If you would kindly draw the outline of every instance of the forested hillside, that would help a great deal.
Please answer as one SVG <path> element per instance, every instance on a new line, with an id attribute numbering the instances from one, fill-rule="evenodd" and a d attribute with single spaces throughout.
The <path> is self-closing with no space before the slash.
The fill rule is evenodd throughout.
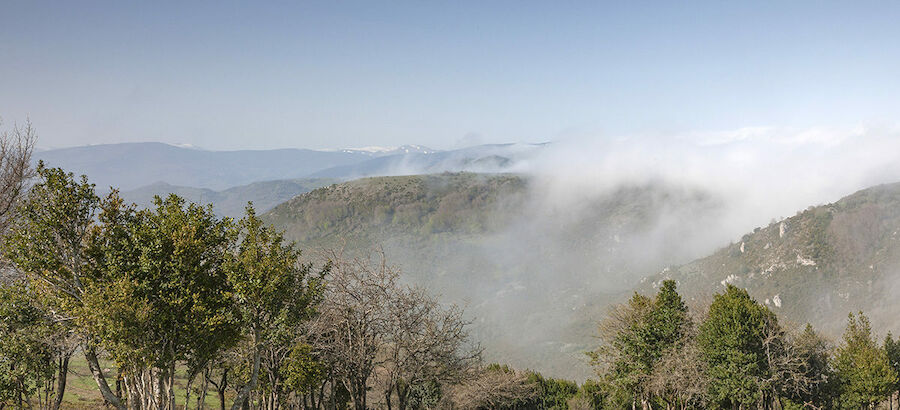
<path id="1" fill-rule="evenodd" d="M 569 207 L 550 206 L 534 179 L 512 174 L 487 175 L 461 173 L 432 175 L 366 178 L 311 191 L 276 207 L 263 217 L 309 250 L 324 247 L 342 247 L 349 252 L 381 245 L 391 260 L 401 266 L 405 280 L 424 286 L 442 295 L 445 300 L 465 304 L 476 321 L 474 332 L 485 345 L 488 358 L 525 367 L 545 369 L 551 374 L 582 379 L 591 374 L 583 354 L 593 342 L 596 319 L 616 296 L 634 285 L 643 272 L 659 270 L 672 260 L 688 261 L 696 257 L 698 238 L 704 237 L 702 230 L 718 217 L 719 201 L 703 192 L 660 184 L 623 187 L 594 196 Z"/>
<path id="2" fill-rule="evenodd" d="M 900 306 L 895 296 L 900 281 L 900 183 L 878 186 L 860 191 L 831 204 L 811 207 L 793 216 L 757 229 L 709 256 L 687 264 L 666 269 L 646 280 L 645 287 L 657 286 L 662 278 L 676 279 L 686 294 L 692 297 L 706 297 L 730 284 L 748 289 L 750 293 L 786 319 L 798 323 L 810 322 L 831 336 L 838 335 L 848 312 L 864 311 L 870 314 L 874 327 L 896 331 L 900 322 L 897 313 Z"/>

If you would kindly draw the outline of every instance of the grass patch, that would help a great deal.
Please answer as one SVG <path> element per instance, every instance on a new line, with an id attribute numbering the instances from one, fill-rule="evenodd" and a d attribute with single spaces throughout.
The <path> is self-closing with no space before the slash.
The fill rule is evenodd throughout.
<path id="1" fill-rule="evenodd" d="M 70 360 L 63 406 L 64 409 L 94 409 L 103 407 L 103 400 L 99 390 L 91 374 L 86 360 L 80 352 L 76 352 Z M 187 380 L 186 375 L 186 369 L 180 365 L 176 370 L 175 386 L 176 404 L 179 408 L 183 408 L 185 397 Z M 117 370 L 114 364 L 107 360 L 101 360 L 100 364 L 104 371 L 111 389 L 115 390 L 115 377 Z M 218 398 L 211 385 L 205 401 L 206 407 L 214 409 L 219 407 Z M 191 397 L 191 408 L 196 407 L 197 392 L 199 380 L 195 380 Z M 230 401 L 227 405 L 231 405 Z"/>

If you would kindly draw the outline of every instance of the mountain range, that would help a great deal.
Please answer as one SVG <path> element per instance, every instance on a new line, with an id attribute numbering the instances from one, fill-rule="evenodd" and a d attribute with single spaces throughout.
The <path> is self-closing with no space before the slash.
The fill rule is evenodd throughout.
<path id="1" fill-rule="evenodd" d="M 155 196 L 164 197 L 170 194 L 176 194 L 192 202 L 206 205 L 211 204 L 218 215 L 235 218 L 239 218 L 243 215 L 248 202 L 252 202 L 256 211 L 260 213 L 265 212 L 273 207 L 298 195 L 320 187 L 339 182 L 339 180 L 324 178 L 302 178 L 298 179 L 255 182 L 222 190 L 218 190 L 173 185 L 163 182 L 159 182 L 135 189 L 119 192 L 126 201 L 135 203 L 140 207 L 151 207 Z"/>
<path id="2" fill-rule="evenodd" d="M 286 149 L 262 151 L 210 151 L 179 147 L 160 143 L 123 143 L 117 144 L 86 146 L 35 152 L 35 159 L 44 161 L 48 166 L 59 167 L 77 174 L 84 174 L 102 190 L 112 187 L 124 190 L 130 190 L 159 182 L 182 186 L 219 190 L 260 181 L 299 178 L 329 167 L 356 163 L 371 159 L 370 155 L 359 152 L 329 152 L 299 149 Z"/>
<path id="3" fill-rule="evenodd" d="M 146 186 L 161 183 L 189 188 L 223 190 L 256 182 L 305 178 L 330 178 L 346 180 L 363 176 L 411 174 L 451 171 L 499 172 L 512 167 L 518 158 L 541 146 L 516 144 L 478 146 L 448 151 L 437 151 L 426 147 L 410 145 L 393 148 L 372 147 L 336 150 L 285 149 L 269 150 L 213 151 L 151 142 L 96 145 L 37 151 L 33 157 L 52 167 L 59 167 L 79 175 L 86 175 L 102 190 L 114 188 L 126 191 L 141 189 L 152 190 Z"/>

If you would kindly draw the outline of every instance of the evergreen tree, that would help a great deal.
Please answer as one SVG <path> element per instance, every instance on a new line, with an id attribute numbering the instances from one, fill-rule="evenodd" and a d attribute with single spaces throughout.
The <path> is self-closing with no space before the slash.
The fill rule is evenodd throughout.
<path id="1" fill-rule="evenodd" d="M 640 402 L 643 407 L 649 407 L 651 399 L 650 390 L 651 377 L 655 366 L 667 351 L 678 348 L 683 341 L 682 338 L 688 322 L 686 306 L 677 291 L 675 282 L 667 279 L 662 285 L 654 300 L 636 293 L 626 305 L 618 307 L 611 319 L 601 325 L 601 336 L 609 342 L 590 355 L 594 364 L 607 368 L 613 381 L 624 390 L 630 392 L 634 400 Z"/>
<path id="2" fill-rule="evenodd" d="M 748 406 L 762 401 L 764 387 L 761 382 L 769 376 L 768 362 L 764 348 L 764 342 L 770 331 L 769 326 L 777 326 L 777 320 L 774 314 L 765 307 L 753 300 L 745 290 L 729 285 L 724 294 L 716 294 L 710 306 L 708 318 L 701 324 L 698 339 L 703 355 L 708 367 L 710 399 L 715 403 L 736 408 Z"/>
<path id="3" fill-rule="evenodd" d="M 894 371 L 900 375 L 900 339 L 895 340 L 890 332 L 885 336 L 884 347 L 889 361 Z M 900 376 L 898 378 L 898 383 L 894 384 L 893 391 L 889 399 L 891 408 L 893 408 L 893 395 L 900 390 Z"/>
<path id="4" fill-rule="evenodd" d="M 873 338 L 870 323 L 867 317 L 860 312 L 858 315 L 850 314 L 848 318 L 848 325 L 841 344 L 836 350 L 834 360 L 834 366 L 839 384 L 839 403 L 842 408 L 855 409 L 870 407 L 882 401 L 886 400 L 893 391 L 898 381 L 898 374 L 891 365 L 887 352 L 883 348 L 879 347 Z"/>
<path id="5" fill-rule="evenodd" d="M 830 404 L 834 395 L 834 380 L 829 364 L 830 349 L 826 340 L 814 330 L 811 325 L 807 324 L 802 332 L 792 339 L 793 348 L 800 360 L 801 365 L 800 372 L 805 385 L 789 398 L 805 406 L 813 406 L 817 408 L 822 408 Z"/>

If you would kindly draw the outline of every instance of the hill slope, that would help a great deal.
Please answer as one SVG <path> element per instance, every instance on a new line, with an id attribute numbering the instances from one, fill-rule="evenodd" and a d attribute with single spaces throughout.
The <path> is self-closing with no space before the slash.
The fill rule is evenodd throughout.
<path id="1" fill-rule="evenodd" d="M 836 338 L 842 330 L 848 313 L 861 310 L 869 314 L 876 327 L 895 331 L 900 330 L 900 301 L 897 297 L 900 280 L 900 183 L 878 186 L 860 191 L 831 204 L 808 208 L 794 216 L 755 230 L 734 243 L 709 256 L 681 266 L 669 268 L 649 278 L 643 290 L 658 285 L 661 278 L 673 278 L 679 281 L 681 290 L 693 297 L 705 297 L 722 289 L 725 283 L 747 288 L 750 294 L 795 324 L 809 322 Z"/>
<path id="2" fill-rule="evenodd" d="M 687 237 L 702 237 L 696 227 L 711 226 L 720 203 L 702 192 L 656 184 L 617 188 L 568 209 L 545 205 L 533 180 L 518 175 L 457 173 L 433 175 L 366 178 L 314 190 L 275 207 L 263 217 L 286 231 L 289 238 L 297 241 L 305 248 L 344 246 L 350 252 L 382 246 L 390 260 L 401 267 L 407 280 L 427 287 L 450 301 L 466 305 L 476 319 L 475 334 L 486 347 L 488 358 L 567 377 L 584 378 L 589 374 L 582 352 L 592 345 L 597 314 L 621 291 L 632 287 L 643 272 L 660 269 L 672 260 L 688 261 L 697 256 Z"/>

